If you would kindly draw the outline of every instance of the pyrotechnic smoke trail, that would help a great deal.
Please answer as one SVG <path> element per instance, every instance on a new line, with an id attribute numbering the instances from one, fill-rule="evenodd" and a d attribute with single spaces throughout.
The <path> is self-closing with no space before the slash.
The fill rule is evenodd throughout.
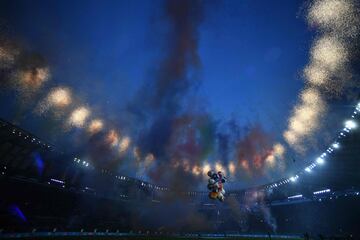
<path id="1" fill-rule="evenodd" d="M 347 67 L 350 58 L 349 47 L 351 44 L 351 39 L 359 33 L 359 12 L 353 0 L 316 0 L 309 6 L 307 18 L 309 25 L 316 26 L 320 31 L 321 35 L 315 41 L 310 51 L 310 58 L 308 66 L 304 70 L 304 75 L 307 85 L 306 89 L 301 92 L 299 99 L 288 121 L 288 128 L 283 134 L 284 138 L 291 147 L 298 152 L 304 152 L 307 148 L 303 145 L 307 139 L 311 138 L 316 131 L 320 128 L 320 121 L 326 110 L 326 103 L 322 91 L 328 94 L 327 96 L 341 93 L 347 80 L 343 75 Z M 268 161 L 271 162 L 271 156 Z"/>
<path id="2" fill-rule="evenodd" d="M 13 65 L 15 62 L 16 57 L 19 53 L 20 52 L 14 49 L 11 49 L 5 46 L 0 46 L 0 68 L 7 68 Z"/>
<path id="3" fill-rule="evenodd" d="M 88 127 L 88 131 L 90 134 L 91 135 L 95 134 L 99 132 L 103 129 L 104 125 L 103 121 L 100 119 L 95 119 L 91 121 Z"/>
<path id="4" fill-rule="evenodd" d="M 68 124 L 73 127 L 75 127 L 82 128 L 90 115 L 90 111 L 88 108 L 84 107 L 79 107 L 72 112 L 68 120 Z"/>
<path id="5" fill-rule="evenodd" d="M 147 167 L 151 165 L 155 160 L 155 156 L 151 153 L 150 153 L 146 155 L 144 163 L 145 167 Z"/>

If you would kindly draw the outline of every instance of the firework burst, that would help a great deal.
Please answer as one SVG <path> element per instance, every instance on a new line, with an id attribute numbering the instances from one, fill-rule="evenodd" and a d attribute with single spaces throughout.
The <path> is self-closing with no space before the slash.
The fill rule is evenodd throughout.
<path id="1" fill-rule="evenodd" d="M 79 107 L 72 112 L 68 120 L 68 124 L 73 127 L 75 127 L 82 128 L 90 115 L 90 111 L 88 108 L 84 107 Z"/>
<path id="2" fill-rule="evenodd" d="M 119 144 L 119 152 L 122 153 L 126 152 L 130 145 L 131 141 L 130 137 L 127 136 L 123 138 L 122 139 Z"/>
<path id="3" fill-rule="evenodd" d="M 320 28 L 321 30 L 326 31 L 334 32 L 341 35 L 352 36 L 357 35 L 359 31 L 359 27 L 358 12 L 356 11 L 356 7 L 353 0 L 315 0 L 310 6 L 307 17 L 309 24 Z"/>
<path id="4" fill-rule="evenodd" d="M 50 72 L 48 68 L 46 67 L 37 67 L 35 68 L 26 70 L 22 70 L 18 71 L 16 75 L 17 83 L 22 90 L 25 91 L 29 92 L 33 92 L 39 89 L 44 83 L 50 79 Z"/>
<path id="5" fill-rule="evenodd" d="M 317 40 L 314 44 L 311 50 L 311 63 L 321 67 L 326 70 L 334 72 L 338 70 L 343 67 L 348 60 L 348 54 L 346 46 L 335 36 L 325 35 Z"/>
<path id="6" fill-rule="evenodd" d="M 99 132 L 103 129 L 104 125 L 103 121 L 100 119 L 95 119 L 91 121 L 88 127 L 88 131 L 91 135 L 95 134 Z"/>
<path id="7" fill-rule="evenodd" d="M 114 130 L 110 130 L 108 134 L 107 135 L 105 140 L 107 144 L 108 144 L 112 147 L 116 146 L 118 144 L 119 140 L 119 134 Z"/>

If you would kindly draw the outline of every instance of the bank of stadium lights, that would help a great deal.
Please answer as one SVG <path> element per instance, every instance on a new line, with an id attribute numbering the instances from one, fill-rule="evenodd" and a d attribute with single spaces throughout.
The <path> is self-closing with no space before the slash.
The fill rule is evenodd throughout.
<path id="1" fill-rule="evenodd" d="M 328 193 L 332 190 L 329 189 L 326 189 L 322 190 L 313 192 L 314 195 L 323 194 L 324 193 Z"/>
<path id="2" fill-rule="evenodd" d="M 291 182 L 296 182 L 299 177 L 298 175 L 294 176 L 289 178 Z"/>
<path id="3" fill-rule="evenodd" d="M 347 120 L 345 123 L 345 129 L 344 130 L 347 131 L 346 129 L 350 130 L 355 129 L 357 126 L 356 122 L 353 120 Z"/>
<path id="4" fill-rule="evenodd" d="M 332 145 L 333 148 L 335 149 L 339 149 L 340 147 L 339 143 L 338 142 L 334 142 Z"/>
<path id="5" fill-rule="evenodd" d="M 320 165 L 324 164 L 325 162 L 325 161 L 322 157 L 318 157 L 316 160 L 316 163 Z"/>
<path id="6" fill-rule="evenodd" d="M 299 175 L 294 176 L 287 179 L 276 182 L 266 186 L 266 188 L 274 188 L 279 186 L 283 184 L 286 184 L 290 182 L 296 182 L 297 178 L 304 173 L 311 173 L 314 168 L 318 166 L 323 165 L 325 162 L 325 158 L 328 155 L 332 154 L 335 150 L 340 148 L 340 143 L 337 141 L 335 141 L 324 152 L 309 165 L 305 167 L 303 171 L 298 172 Z M 350 131 L 356 129 L 358 124 L 355 120 L 355 118 L 360 112 L 360 102 L 357 104 L 353 113 L 350 120 L 346 120 L 344 123 L 344 127 L 339 133 L 337 137 L 339 139 L 346 137 L 347 133 L 350 133 Z"/>
<path id="7" fill-rule="evenodd" d="M 302 194 L 298 194 L 298 195 L 289 196 L 288 199 L 292 199 L 301 198 L 304 196 Z"/>
<path id="8" fill-rule="evenodd" d="M 76 157 L 74 159 L 75 164 L 76 163 L 81 164 L 86 167 L 89 167 L 89 163 L 85 161 L 80 161 L 82 160 Z"/>

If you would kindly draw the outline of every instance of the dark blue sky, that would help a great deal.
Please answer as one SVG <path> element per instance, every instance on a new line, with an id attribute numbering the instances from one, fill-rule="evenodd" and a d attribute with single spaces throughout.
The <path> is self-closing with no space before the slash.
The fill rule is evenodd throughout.
<path id="1" fill-rule="evenodd" d="M 53 70 L 52 84 L 60 83 L 71 86 L 91 104 L 95 104 L 106 114 L 114 109 L 121 108 L 144 81 L 150 81 L 147 76 L 162 54 L 162 17 L 162 1 L 88 1 L 59 1 L 55 2 L 43 1 L 8 1 L 2 3 L 2 22 L 10 32 L 32 49 L 40 51 L 47 57 Z M 304 5 L 303 1 L 255 1 L 205 1 L 205 10 L 200 30 L 199 51 L 202 63 L 201 82 L 198 92 L 203 98 L 211 112 L 219 119 L 228 118 L 232 116 L 250 121 L 257 119 L 267 123 L 268 128 L 279 127 L 275 132 L 283 128 L 290 109 L 302 84 L 299 73 L 307 61 L 307 56 L 312 34 L 307 27 L 300 11 Z"/>

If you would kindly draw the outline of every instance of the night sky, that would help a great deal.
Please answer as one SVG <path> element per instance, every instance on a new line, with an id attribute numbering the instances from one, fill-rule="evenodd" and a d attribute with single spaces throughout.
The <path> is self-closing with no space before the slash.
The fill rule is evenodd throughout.
<path id="1" fill-rule="evenodd" d="M 51 70 L 51 78 L 30 102 L 24 103 L 14 89 L 2 88 L 0 96 L 0 117 L 11 121 L 64 149 L 74 145 L 70 152 L 88 157 L 95 165 L 157 182 L 171 181 L 166 174 L 159 176 L 173 165 L 190 160 L 190 172 L 194 165 L 202 166 L 205 161 L 214 164 L 219 158 L 225 166 L 236 156 L 237 173 L 233 179 L 240 182 L 238 186 L 248 186 L 276 179 L 280 176 L 287 176 L 293 170 L 303 166 L 317 149 L 313 149 L 304 155 L 298 155 L 285 144 L 282 135 L 292 109 L 304 84 L 301 73 L 309 58 L 309 49 L 316 33 L 306 22 L 304 15 L 305 1 L 296 0 L 290 1 L 281 0 L 271 1 L 254 0 L 232 1 L 205 1 L 184 7 L 185 13 L 181 12 L 181 4 L 161 1 L 25 1 L 3 0 L 0 5 L 0 33 L 27 51 L 41 54 Z M 142 149 L 144 159 L 147 151 L 153 153 L 158 162 L 142 173 L 131 156 L 121 156 L 115 165 L 110 158 L 104 164 L 95 159 L 100 153 L 90 153 L 94 142 L 101 154 L 106 150 L 97 144 L 106 132 L 94 139 L 86 137 L 82 130 L 74 130 L 57 133 L 56 128 L 62 120 L 34 114 L 35 102 L 45 97 L 49 89 L 60 85 L 71 88 L 77 104 L 85 104 L 109 125 L 130 136 L 133 144 Z M 260 141 L 261 147 L 270 147 L 277 141 L 286 147 L 285 159 L 280 169 L 258 170 L 255 162 L 253 173 L 244 175 L 238 152 L 234 153 L 229 146 L 233 140 L 240 149 L 246 149 L 248 142 Z M 329 112 L 337 118 L 342 111 L 348 111 L 340 104 L 334 104 Z M 186 131 L 184 145 L 172 143 L 180 131 Z M 174 169 L 174 176 L 188 177 L 185 164 L 185 172 Z M 326 123 L 335 129 L 342 125 Z M 186 63 L 181 70 L 178 66 L 182 60 Z M 234 129 L 239 129 L 239 136 L 235 136 Z M 194 127 L 194 132 L 185 129 Z M 331 136 L 331 131 L 323 138 Z M 170 24 L 178 25 L 179 30 Z M 192 144 L 192 135 L 196 143 Z"/>

